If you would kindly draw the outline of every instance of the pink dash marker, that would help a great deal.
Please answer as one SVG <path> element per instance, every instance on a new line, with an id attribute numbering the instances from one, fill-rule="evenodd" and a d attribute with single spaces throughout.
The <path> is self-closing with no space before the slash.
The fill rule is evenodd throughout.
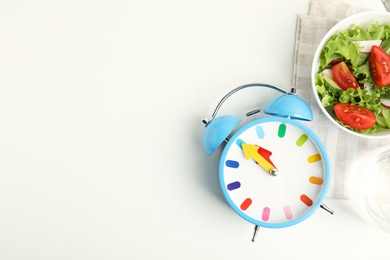
<path id="1" fill-rule="evenodd" d="M 270 208 L 266 207 L 264 207 L 263 210 L 262 215 L 262 219 L 263 221 L 267 221 L 269 220 L 270 212 Z"/>
<path id="2" fill-rule="evenodd" d="M 290 207 L 288 206 L 285 206 L 284 209 L 283 207 L 284 213 L 287 219 L 289 219 L 289 220 L 293 218 L 293 215 Z"/>

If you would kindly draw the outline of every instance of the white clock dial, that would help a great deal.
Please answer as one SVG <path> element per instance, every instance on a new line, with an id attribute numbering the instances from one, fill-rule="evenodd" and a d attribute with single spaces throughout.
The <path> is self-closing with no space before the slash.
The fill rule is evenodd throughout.
<path id="1" fill-rule="evenodd" d="M 308 217 L 321 205 L 329 185 L 330 174 L 329 160 L 325 149 L 320 141 L 312 131 L 305 126 L 295 121 L 283 118 L 267 117 L 252 122 L 239 129 L 228 142 L 222 154 L 220 164 L 220 181 L 222 190 L 229 204 L 240 216 L 256 225 L 267 227 L 286 227 L 300 222 Z M 251 150 L 250 155 L 244 153 L 248 146 Z M 254 146 L 258 147 L 258 155 L 253 150 Z M 270 174 L 272 169 L 278 173 L 274 175 Z"/>

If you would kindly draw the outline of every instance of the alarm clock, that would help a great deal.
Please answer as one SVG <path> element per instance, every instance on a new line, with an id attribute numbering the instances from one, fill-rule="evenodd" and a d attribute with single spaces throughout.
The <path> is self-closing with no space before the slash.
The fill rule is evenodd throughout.
<path id="1" fill-rule="evenodd" d="M 273 228 L 284 228 L 300 223 L 309 217 L 320 207 L 333 214 L 332 210 L 323 203 L 330 184 L 331 175 L 329 158 L 326 150 L 322 142 L 312 130 L 296 120 L 312 121 L 313 117 L 311 109 L 305 101 L 297 96 L 294 88 L 289 92 L 273 85 L 256 83 L 241 86 L 232 90 L 221 99 L 210 119 L 203 119 L 206 128 L 203 137 L 203 147 L 209 156 L 223 143 L 226 143 L 221 155 L 219 165 L 219 179 L 222 192 L 229 206 L 240 216 L 247 221 L 255 225 L 252 241 L 254 241 L 260 227 Z M 229 115 L 216 117 L 220 108 L 225 101 L 236 92 L 249 87 L 266 87 L 284 93 L 269 103 L 265 110 L 266 116 L 254 120 L 242 126 L 233 133 L 241 120 L 237 117 Z M 252 115 L 261 111 L 256 108 L 246 115 Z"/>

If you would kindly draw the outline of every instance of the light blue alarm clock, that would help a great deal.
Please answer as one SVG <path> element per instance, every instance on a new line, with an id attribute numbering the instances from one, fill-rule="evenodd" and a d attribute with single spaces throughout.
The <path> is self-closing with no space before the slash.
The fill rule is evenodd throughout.
<path id="1" fill-rule="evenodd" d="M 305 101 L 297 96 L 293 88 L 290 94 L 277 87 L 266 84 L 249 84 L 237 88 L 230 92 L 221 100 L 210 119 L 202 119 L 206 126 L 203 138 L 203 147 L 210 156 L 222 143 L 226 143 L 220 158 L 219 169 L 220 186 L 227 202 L 234 211 L 245 220 L 255 225 L 255 230 L 252 240 L 253 242 L 260 227 L 273 228 L 285 228 L 301 222 L 311 216 L 320 206 L 333 214 L 333 211 L 324 205 L 323 201 L 329 188 L 331 175 L 329 158 L 325 147 L 315 133 L 306 126 L 296 120 L 312 121 L 312 111 Z M 241 119 L 228 115 L 216 117 L 219 109 L 226 99 L 238 91 L 249 87 L 267 87 L 285 93 L 272 101 L 264 111 L 268 116 L 257 119 L 246 124 L 229 136 L 239 123 Z"/>

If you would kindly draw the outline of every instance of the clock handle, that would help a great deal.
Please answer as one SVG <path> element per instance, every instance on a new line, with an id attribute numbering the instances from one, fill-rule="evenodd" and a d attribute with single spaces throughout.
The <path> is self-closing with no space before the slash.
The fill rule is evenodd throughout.
<path id="1" fill-rule="evenodd" d="M 248 84 L 240 86 L 234 89 L 225 95 L 219 102 L 212 115 L 210 119 L 205 118 L 201 121 L 206 125 L 208 125 L 216 116 L 219 110 L 222 105 L 230 96 L 239 91 L 246 88 L 253 87 L 263 87 L 270 88 L 285 94 L 288 92 L 285 90 L 275 86 L 267 84 L 259 83 L 251 83 L 253 84 Z M 246 114 L 249 116 L 258 112 L 260 111 L 255 110 L 257 111 L 252 111 Z M 292 93 L 295 93 L 295 88 L 291 88 Z"/>
<path id="2" fill-rule="evenodd" d="M 321 204 L 320 207 L 326 211 L 333 215 L 334 213 L 334 211 L 324 204 Z"/>
<path id="3" fill-rule="evenodd" d="M 255 239 L 259 230 L 260 226 L 256 225 L 255 225 L 254 229 L 254 233 L 252 238 L 252 242 L 255 242 Z"/>

